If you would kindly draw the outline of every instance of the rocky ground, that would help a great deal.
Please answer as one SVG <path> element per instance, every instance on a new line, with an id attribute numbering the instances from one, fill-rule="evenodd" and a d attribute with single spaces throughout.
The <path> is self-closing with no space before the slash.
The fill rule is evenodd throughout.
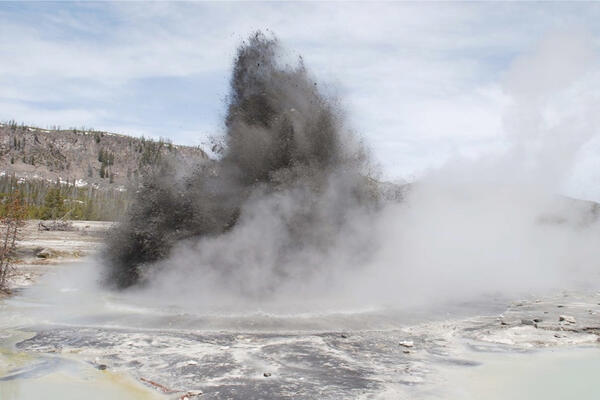
<path id="1" fill-rule="evenodd" d="M 79 260 L 98 251 L 104 239 L 106 233 L 113 223 L 100 221 L 73 221 L 71 230 L 45 230 L 40 228 L 40 222 L 49 226 L 49 221 L 27 220 L 19 236 L 14 264 L 15 268 L 15 273 L 11 281 L 11 287 L 13 291 L 32 284 L 50 268 L 59 264 L 63 264 Z"/>

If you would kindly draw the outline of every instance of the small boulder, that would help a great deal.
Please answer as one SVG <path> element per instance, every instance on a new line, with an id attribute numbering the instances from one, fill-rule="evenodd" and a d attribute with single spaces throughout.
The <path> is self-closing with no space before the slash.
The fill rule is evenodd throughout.
<path id="1" fill-rule="evenodd" d="M 271 375 L 271 373 L 270 372 L 266 372 L 262 375 L 265 377 L 270 377 Z"/>
<path id="2" fill-rule="evenodd" d="M 403 341 L 399 342 L 399 345 L 405 347 L 410 348 L 414 346 L 414 342 L 409 340 L 405 341 Z"/>
<path id="3" fill-rule="evenodd" d="M 191 391 L 187 391 L 184 395 L 179 398 L 182 399 L 189 399 L 200 396 L 204 393 L 200 390 L 189 390 Z"/>
<path id="4" fill-rule="evenodd" d="M 348 335 L 344 333 L 343 332 L 340 336 L 340 337 L 346 339 L 344 338 L 348 338 Z"/>
<path id="5" fill-rule="evenodd" d="M 576 323 L 576 319 L 572 316 L 566 315 L 560 315 L 559 317 L 559 321 L 562 322 L 571 323 L 569 324 L 574 324 Z"/>
<path id="6" fill-rule="evenodd" d="M 533 326 L 536 328 L 537 328 L 537 324 L 533 321 L 535 320 L 523 319 L 522 318 L 521 323 L 522 325 L 526 325 Z"/>
<path id="7" fill-rule="evenodd" d="M 52 257 L 53 256 L 53 252 L 49 249 L 45 248 L 38 251 L 37 250 L 36 257 L 38 258 L 47 259 Z"/>
<path id="8" fill-rule="evenodd" d="M 107 369 L 107 365 L 103 364 L 99 364 L 97 367 L 97 369 L 101 370 L 105 370 Z"/>

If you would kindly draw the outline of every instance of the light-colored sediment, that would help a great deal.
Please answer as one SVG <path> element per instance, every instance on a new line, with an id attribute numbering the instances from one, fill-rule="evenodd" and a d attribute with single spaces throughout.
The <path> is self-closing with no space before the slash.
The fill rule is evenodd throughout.
<path id="1" fill-rule="evenodd" d="M 204 329 L 210 318 L 176 313 L 159 315 L 127 311 L 122 311 L 100 325 L 96 322 L 91 325 L 70 320 L 70 326 L 49 326 L 40 330 L 31 338 L 18 343 L 19 348 L 28 352 L 76 357 L 90 364 L 102 364 L 112 371 L 127 374 L 142 382 L 151 381 L 180 392 L 193 390 L 203 392 L 203 398 L 258 398 L 267 392 L 266 398 L 333 398 L 447 399 L 443 394 L 449 393 L 446 369 L 477 368 L 486 354 L 505 355 L 585 345 L 598 348 L 598 318 L 600 294 L 567 293 L 541 300 L 527 300 L 513 304 L 500 316 L 487 316 L 431 322 L 385 330 L 351 330 L 299 331 L 257 330 L 245 332 L 234 327 L 224 331 L 208 331 Z M 560 314 L 573 316 L 575 323 L 560 321 Z M 542 318 L 537 327 L 524 321 Z M 114 325 L 134 321 L 137 326 Z M 355 315 L 357 319 L 369 320 L 369 316 Z M 285 325 L 285 318 L 280 318 L 278 323 Z"/>
<path id="2" fill-rule="evenodd" d="M 28 220 L 19 233 L 14 263 L 15 272 L 10 281 L 9 287 L 12 291 L 30 285 L 50 268 L 59 264 L 64 264 L 80 260 L 84 257 L 95 254 L 101 247 L 106 233 L 114 223 L 102 221 L 73 221 L 72 225 L 73 229 L 66 231 L 48 231 L 39 229 L 40 220 Z M 41 251 L 47 252 L 46 257 L 39 257 Z"/>
<path id="3" fill-rule="evenodd" d="M 131 303 L 129 298 L 99 293 L 80 316 L 68 310 L 65 316 L 49 317 L 47 304 L 31 303 L 27 312 L 31 313 L 37 306 L 48 321 L 44 324 L 19 329 L 32 333 L 15 345 L 19 352 L 77 360 L 91 367 L 105 366 L 108 371 L 130 377 L 148 389 L 160 393 L 162 387 L 173 391 L 168 398 L 178 398 L 187 393 L 202 393 L 202 398 L 307 398 L 335 399 L 340 398 L 438 399 L 462 398 L 448 396 L 452 381 L 470 368 L 475 369 L 491 355 L 533 354 L 546 349 L 585 347 L 597 350 L 600 346 L 600 292 L 563 292 L 565 293 L 513 302 L 499 315 L 495 312 L 467 318 L 457 316 L 449 319 L 403 325 L 398 315 L 381 313 L 358 313 L 346 316 L 326 315 L 283 317 L 265 315 L 229 316 L 196 315 L 176 308 L 154 308 L 146 304 Z M 103 236 L 110 223 L 76 222 L 77 231 L 38 232 L 36 222 L 29 222 L 19 249 L 23 256 L 18 266 L 20 272 L 38 275 L 60 264 L 92 254 L 100 248 Z M 88 295 L 75 286 L 61 296 L 74 296 L 64 304 L 81 304 Z M 375 330 L 373 322 L 382 319 L 397 327 Z M 36 251 L 47 247 L 54 256 L 47 259 L 37 258 Z M 330 327 L 321 329 L 304 329 L 300 326 Z"/>

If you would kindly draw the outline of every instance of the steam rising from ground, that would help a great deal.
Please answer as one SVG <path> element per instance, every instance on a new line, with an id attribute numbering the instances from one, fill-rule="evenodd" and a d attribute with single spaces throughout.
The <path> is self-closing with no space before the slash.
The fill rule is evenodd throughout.
<path id="1" fill-rule="evenodd" d="M 365 151 L 346 126 L 335 102 L 321 94 L 301 61 L 295 67 L 280 63 L 278 42 L 258 34 L 241 46 L 234 66 L 222 158 L 189 174 L 167 167 L 149 176 L 128 219 L 115 231 L 104 256 L 110 282 L 121 288 L 143 283 L 143 293 L 209 310 L 266 307 L 274 304 L 283 309 L 301 304 L 306 309 L 331 306 L 405 305 L 415 303 L 473 299 L 489 293 L 523 294 L 598 282 L 599 237 L 598 206 L 559 196 L 581 148 L 598 133 L 599 80 L 595 54 L 581 35 L 558 35 L 541 44 L 534 54 L 518 59 L 508 74 L 504 89 L 510 103 L 506 113 L 507 151 L 478 160 L 455 160 L 412 185 L 401 202 L 389 202 L 381 193 L 383 187 L 369 176 L 371 166 Z"/>
<path id="2" fill-rule="evenodd" d="M 145 281 L 169 281 L 172 274 L 194 284 L 194 292 L 205 292 L 217 288 L 247 298 L 263 298 L 277 291 L 288 282 L 303 282 L 312 275 L 328 270 L 323 263 L 334 255 L 339 260 L 342 254 L 350 261 L 361 255 L 370 242 L 363 236 L 354 252 L 335 251 L 341 241 L 347 242 L 350 235 L 358 240 L 353 232 L 358 221 L 373 212 L 377 206 L 378 194 L 368 170 L 369 166 L 365 151 L 345 126 L 335 101 L 323 96 L 300 60 L 296 66 L 282 65 L 278 42 L 258 33 L 239 48 L 233 71 L 222 159 L 188 174 L 166 166 L 150 173 L 127 220 L 115 231 L 105 256 L 109 271 L 108 280 L 121 288 Z"/>

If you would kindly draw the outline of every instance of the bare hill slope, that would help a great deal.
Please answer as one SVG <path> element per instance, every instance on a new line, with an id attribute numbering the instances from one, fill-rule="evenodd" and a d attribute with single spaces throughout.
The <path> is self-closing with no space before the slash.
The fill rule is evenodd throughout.
<path id="1" fill-rule="evenodd" d="M 136 138 L 124 135 L 90 130 L 64 129 L 50 130 L 9 123 L 0 125 L 0 173 L 27 179 L 44 179 L 50 181 L 77 182 L 78 187 L 90 184 L 101 187 L 124 185 L 138 175 L 143 164 L 151 164 L 160 156 L 170 153 L 182 162 L 191 164 L 209 158 L 200 148 L 174 145 L 168 142 Z"/>

